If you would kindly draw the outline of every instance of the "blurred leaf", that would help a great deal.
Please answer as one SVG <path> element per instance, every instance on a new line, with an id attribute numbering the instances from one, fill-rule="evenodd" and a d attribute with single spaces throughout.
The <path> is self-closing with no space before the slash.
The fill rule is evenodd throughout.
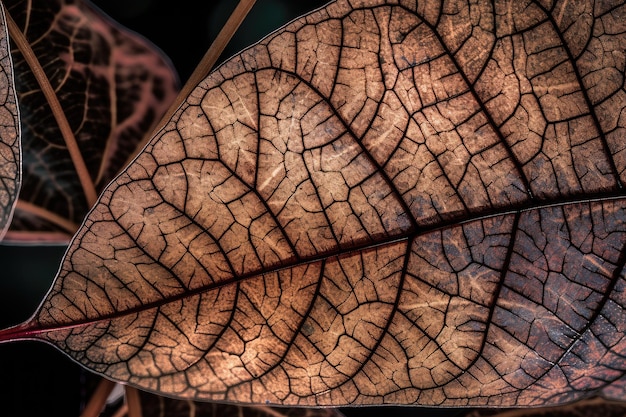
<path id="1" fill-rule="evenodd" d="M 95 200 L 96 196 L 118 172 L 175 97 L 177 89 L 176 76 L 168 60 L 143 38 L 122 28 L 88 3 L 81 1 L 9 0 L 5 4 L 18 30 L 26 40 L 21 45 L 12 34 L 16 47 L 12 50 L 23 135 L 23 185 L 14 220 L 6 239 L 21 241 L 68 241 Z M 48 83 L 60 105 L 60 110 L 44 95 L 42 82 Z M 32 66 L 25 58 L 30 53 L 44 73 L 34 76 Z M 69 140 L 74 140 L 78 148 L 78 156 L 71 157 Z M 69 125 L 68 132 L 63 132 L 63 124 Z M 80 174 L 81 163 L 87 174 Z"/>

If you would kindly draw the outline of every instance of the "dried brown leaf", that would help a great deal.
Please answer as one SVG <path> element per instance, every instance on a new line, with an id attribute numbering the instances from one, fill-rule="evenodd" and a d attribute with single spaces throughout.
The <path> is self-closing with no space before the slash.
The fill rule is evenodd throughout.
<path id="1" fill-rule="evenodd" d="M 618 399 L 626 398 L 626 192 L 624 56 L 626 11 L 625 3 L 559 2 L 423 2 L 337 1 L 294 22 L 228 62 L 201 83 L 147 148 L 106 190 L 73 241 L 55 283 L 35 316 L 27 323 L 0 333 L 0 340 L 35 338 L 54 344 L 83 365 L 115 379 L 165 395 L 207 400 L 296 405 L 411 404 L 457 406 L 533 406 L 562 403 L 597 394 Z"/>

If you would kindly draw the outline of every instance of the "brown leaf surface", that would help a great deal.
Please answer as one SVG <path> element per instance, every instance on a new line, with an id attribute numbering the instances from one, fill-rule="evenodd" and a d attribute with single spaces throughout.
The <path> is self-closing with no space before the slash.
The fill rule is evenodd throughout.
<path id="1" fill-rule="evenodd" d="M 3 10 L 0 6 L 0 239 L 1 241 L 8 228 L 12 218 L 19 191 L 21 180 L 21 153 L 17 102 L 13 72 L 13 67 L 9 50 L 7 28 Z"/>
<path id="2" fill-rule="evenodd" d="M 122 28 L 90 4 L 81 0 L 11 0 L 3 2 L 32 49 L 58 99 L 88 171 L 88 180 L 99 193 L 121 169 L 144 136 L 158 120 L 176 95 L 177 87 L 176 75 L 167 59 L 143 38 Z M 23 54 L 19 44 L 14 43 L 13 54 L 23 133 L 24 182 L 16 214 L 7 239 L 24 241 L 51 240 L 68 241 L 91 206 L 85 189 L 50 105 Z"/>
<path id="3" fill-rule="evenodd" d="M 131 166 L 108 187 L 71 244 L 55 284 L 31 322 L 0 333 L 0 339 L 39 338 L 55 345 L 82 364 L 112 378 L 167 395 L 199 399 L 301 405 L 411 404 L 457 406 L 531 406 L 562 403 L 599 393 L 619 400 L 626 397 L 626 195 L 622 184 L 626 176 L 624 64 L 626 5 L 606 2 L 430 2 L 390 4 L 373 0 L 333 3 L 293 23 L 228 62 L 197 87 L 177 113 Z"/>

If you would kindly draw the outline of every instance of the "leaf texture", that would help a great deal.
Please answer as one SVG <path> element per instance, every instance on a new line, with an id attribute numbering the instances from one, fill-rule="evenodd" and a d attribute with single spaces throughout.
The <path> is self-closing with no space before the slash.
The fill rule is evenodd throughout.
<path id="1" fill-rule="evenodd" d="M 79 148 L 90 179 L 97 192 L 101 191 L 122 168 L 139 143 L 165 111 L 176 94 L 178 81 L 171 65 L 161 52 L 142 38 L 118 25 L 89 3 L 79 0 L 32 1 L 11 0 L 3 2 L 32 49 L 56 95 Z M 19 205 L 7 239 L 22 241 L 51 240 L 68 241 L 91 207 L 54 114 L 20 48 L 14 44 L 13 55 L 22 122 L 24 150 L 24 182 Z"/>
<path id="2" fill-rule="evenodd" d="M 561 403 L 596 394 L 618 399 L 626 397 L 626 193 L 624 54 L 626 43 L 626 7 L 622 2 L 462 1 L 366 1 L 336 1 L 290 24 L 223 65 L 197 87 L 167 125 L 105 192 L 72 242 L 55 283 L 32 320 L 0 334 L 0 339 L 38 338 L 53 344 L 82 364 L 109 377 L 166 395 L 206 400 L 303 405 L 411 404 L 455 406 L 532 406 Z"/>
<path id="3" fill-rule="evenodd" d="M 8 228 L 12 218 L 21 183 L 21 150 L 17 102 L 13 72 L 13 67 L 9 50 L 8 33 L 3 11 L 0 9 L 0 239 L 1 241 Z"/>

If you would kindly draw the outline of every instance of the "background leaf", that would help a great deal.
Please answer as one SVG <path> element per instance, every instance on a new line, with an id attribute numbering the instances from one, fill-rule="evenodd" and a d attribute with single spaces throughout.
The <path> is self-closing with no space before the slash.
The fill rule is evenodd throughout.
<path id="1" fill-rule="evenodd" d="M 0 129 L 0 239 L 1 241 L 11 221 L 21 182 L 21 152 L 17 101 L 13 76 L 13 67 L 9 50 L 7 29 L 3 11 L 0 10 Z"/>
<path id="2" fill-rule="evenodd" d="M 366 404 L 375 402 L 459 405 L 535 405 L 568 401 L 597 392 L 623 399 L 625 217 L 619 142 L 622 126 L 609 123 L 624 106 L 623 83 L 606 75 L 598 85 L 595 73 L 623 74 L 624 68 L 601 59 L 595 48 L 619 52 L 625 35 L 619 24 L 625 6 L 563 11 L 564 3 L 549 11 L 537 2 L 522 10 L 466 10 L 455 4 L 417 10 L 372 4 L 351 10 L 343 3 L 336 3 L 296 23 L 224 65 L 198 89 L 141 157 L 108 189 L 72 245 L 53 289 L 32 321 L 3 334 L 4 338 L 39 337 L 57 345 L 81 363 L 115 378 L 167 394 L 211 399 L 298 404 Z M 588 15 L 609 29 L 604 33 L 566 23 Z M 575 49 L 586 32 L 588 49 Z"/>
<path id="3" fill-rule="evenodd" d="M 88 3 L 80 1 L 14 1 L 5 2 L 10 14 L 26 37 L 59 99 L 97 192 L 101 190 L 122 167 L 143 137 L 166 109 L 177 92 L 177 80 L 169 61 L 144 39 L 120 27 Z M 17 211 L 8 238 L 12 240 L 68 241 L 90 206 L 56 121 L 29 67 L 18 50 L 13 48 L 17 88 L 20 102 L 24 147 L 24 183 Z"/>

